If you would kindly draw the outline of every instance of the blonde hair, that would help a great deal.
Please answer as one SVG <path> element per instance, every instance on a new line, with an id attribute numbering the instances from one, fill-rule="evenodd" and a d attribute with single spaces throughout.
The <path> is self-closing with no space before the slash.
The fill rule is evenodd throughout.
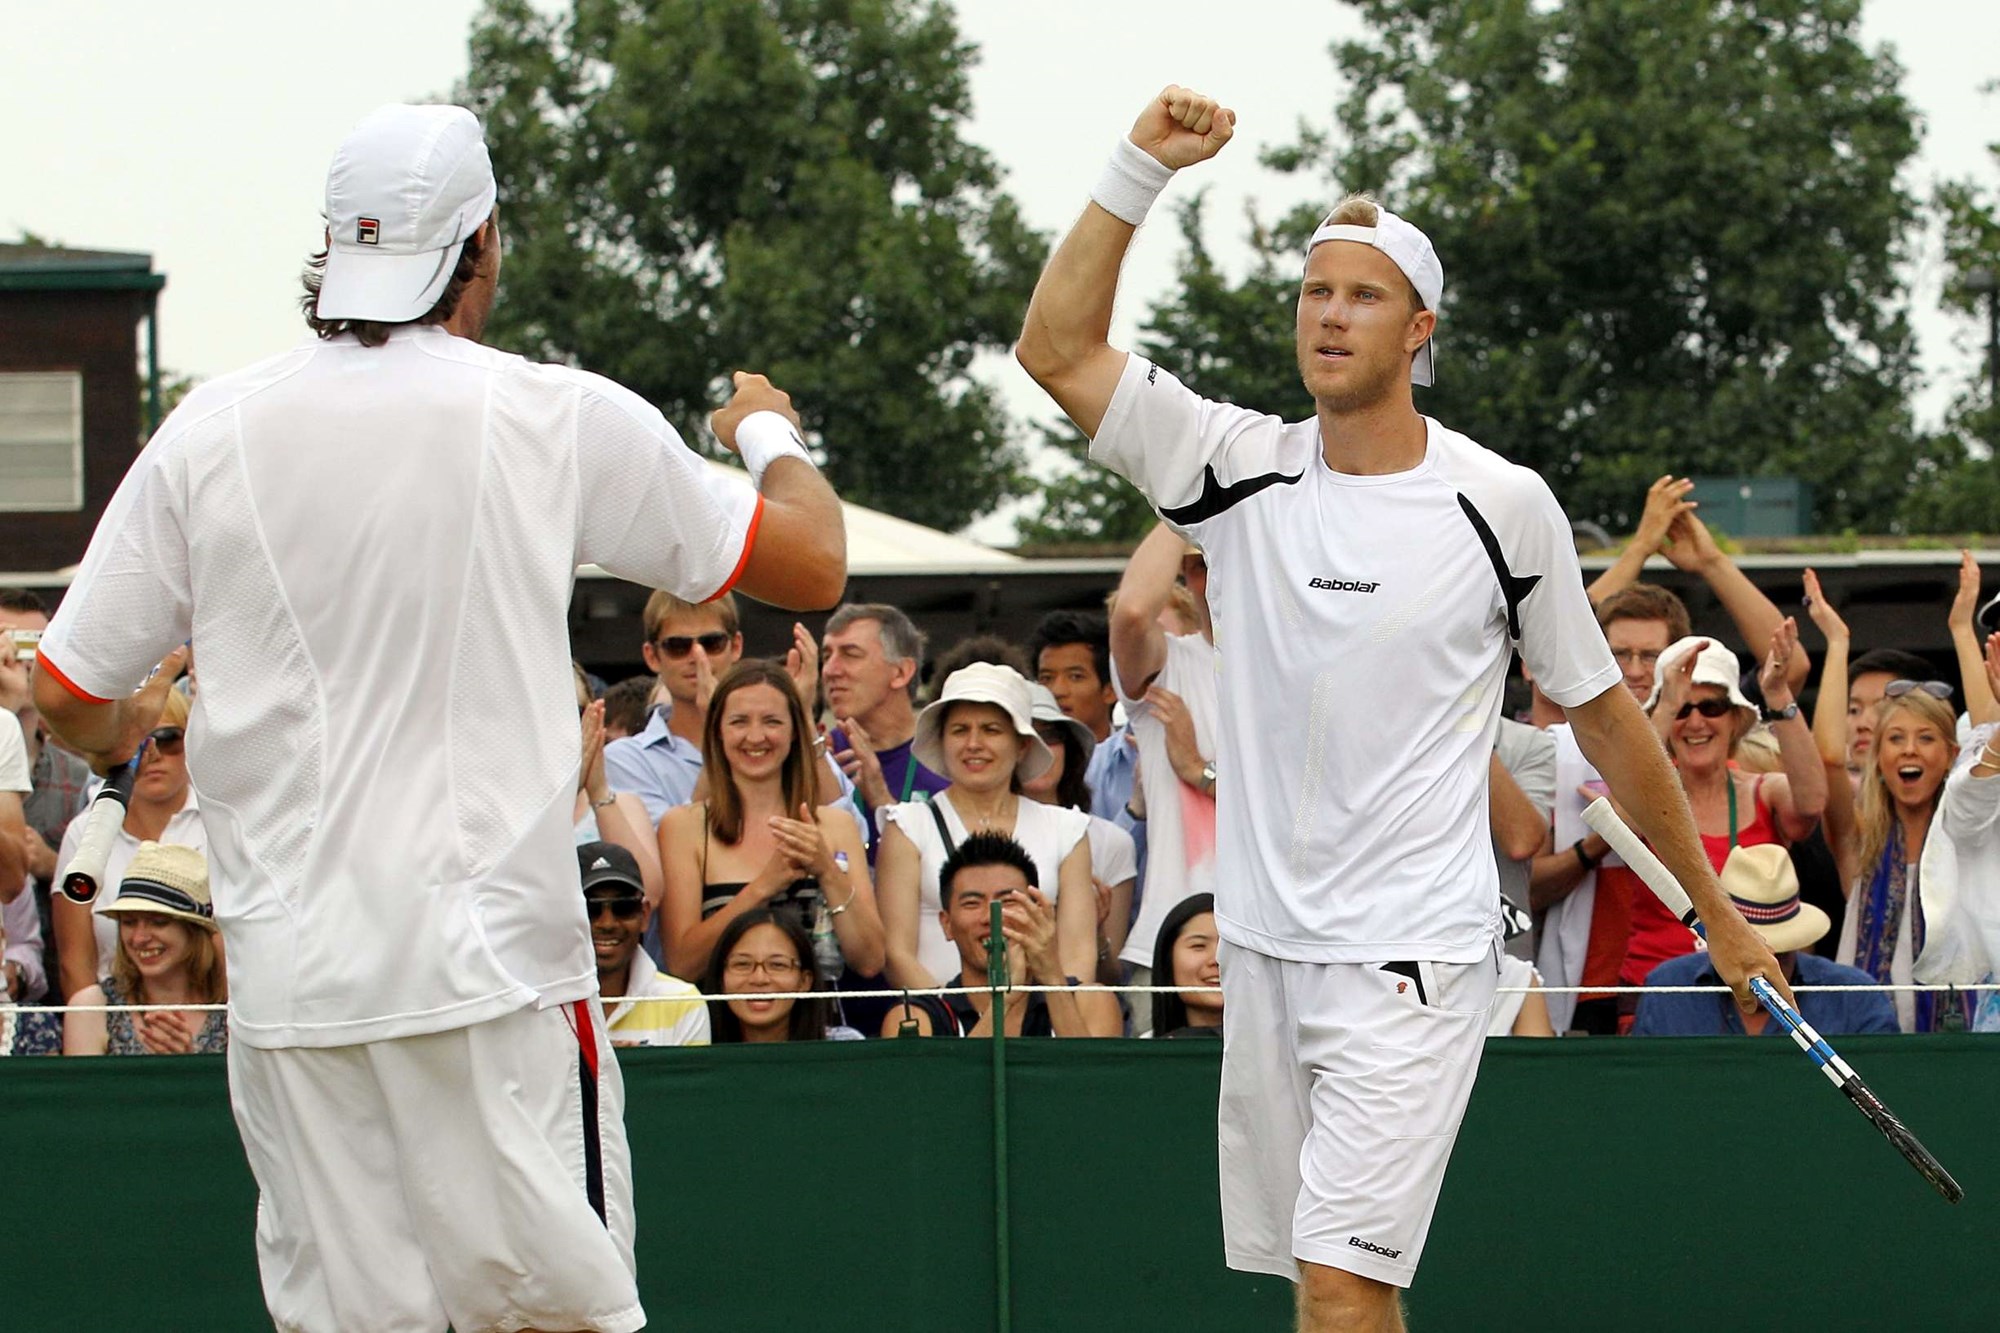
<path id="1" fill-rule="evenodd" d="M 1782 753 L 1777 740 L 1768 727 L 1756 726 L 1744 736 L 1733 756 L 1741 769 L 1746 772 L 1761 774 L 1783 771 Z"/>
<path id="2" fill-rule="evenodd" d="M 1380 203 L 1368 192 L 1355 192 L 1342 198 L 1322 221 L 1321 225 L 1341 225 L 1373 228 L 1379 225 L 1382 209 Z M 1420 311 L 1428 308 L 1414 284 L 1405 276 L 1405 284 L 1413 309 Z"/>
<path id="3" fill-rule="evenodd" d="M 190 714 L 190 706 L 187 696 L 176 690 L 168 690 L 162 713 L 156 725 L 161 727 L 170 726 L 186 727 Z"/>
<path id="4" fill-rule="evenodd" d="M 1920 723 L 1936 729 L 1956 757 L 1956 716 L 1949 704 L 1921 691 L 1915 690 L 1895 698 L 1883 698 L 1874 709 L 1874 749 L 1862 772 L 1855 835 L 1859 872 L 1864 881 L 1871 877 L 1888 844 L 1895 821 L 1895 805 L 1880 771 L 1881 741 L 1889 716 L 1898 711 L 1910 712 Z M 1942 782 L 1931 799 L 1929 814 L 1934 814 L 1943 786 Z"/>
<path id="5" fill-rule="evenodd" d="M 642 613 L 642 623 L 645 639 L 649 643 L 656 642 L 662 625 L 671 617 L 712 612 L 717 617 L 722 631 L 733 636 L 740 631 L 740 616 L 737 601 L 730 592 L 713 601 L 704 603 L 692 603 L 663 590 L 657 590 L 649 596 Z"/>

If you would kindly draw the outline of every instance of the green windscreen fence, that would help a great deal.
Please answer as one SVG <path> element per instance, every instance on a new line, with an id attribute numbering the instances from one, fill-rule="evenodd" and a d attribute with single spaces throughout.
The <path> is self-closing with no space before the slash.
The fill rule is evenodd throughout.
<path id="1" fill-rule="evenodd" d="M 996 1127 L 992 1053 L 984 1042 L 938 1040 L 623 1052 L 640 1219 L 640 1285 L 655 1328 L 676 1333 L 997 1333 L 996 1234 L 1007 1227 L 1011 1332 L 1289 1330 L 1290 1288 L 1282 1281 L 1228 1272 L 1221 1259 L 1214 1144 L 1217 1042 L 1007 1042 L 1005 1124 Z M 1491 1043 L 1408 1307 L 1414 1330 L 2000 1329 L 1994 1243 L 2000 1236 L 2000 1042 L 1972 1036 L 1847 1038 L 1841 1050 L 1961 1179 L 1967 1200 L 1946 1206 L 1789 1043 L 1778 1039 L 1502 1041 Z M 0 1061 L 0 1195 L 8 1221 L 0 1246 L 0 1329 L 266 1329 L 251 1242 L 255 1192 L 233 1131 L 220 1057 Z M 996 1213 L 993 1135 L 1008 1136 L 1006 1213 Z"/>

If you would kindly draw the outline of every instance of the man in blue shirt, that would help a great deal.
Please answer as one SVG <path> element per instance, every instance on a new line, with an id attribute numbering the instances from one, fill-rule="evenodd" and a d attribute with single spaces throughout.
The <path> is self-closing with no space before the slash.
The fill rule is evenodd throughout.
<path id="1" fill-rule="evenodd" d="M 640 734 L 610 742 L 605 749 L 606 776 L 613 791 L 637 793 L 655 825 L 667 810 L 690 801 L 703 764 L 700 746 L 708 695 L 742 654 L 739 613 L 732 595 L 704 605 L 690 604 L 664 591 L 654 591 L 644 607 L 642 655 L 668 698 L 651 712 Z"/>
<path id="2" fill-rule="evenodd" d="M 1800 901 L 1798 881 L 1786 848 L 1776 843 L 1732 849 L 1720 875 L 1721 883 L 1747 921 L 1763 935 L 1792 987 L 1870 987 L 1875 979 L 1857 968 L 1842 965 L 1809 952 L 1811 945 L 1828 932 L 1831 919 L 1818 907 Z M 1778 1034 L 1785 1030 L 1763 1010 L 1742 1018 L 1730 994 L 1725 991 L 1705 994 L 1645 994 L 1640 1000 L 1631 1035 L 1674 1036 Z M 1824 1036 L 1899 1031 L 1893 1006 L 1887 994 L 1873 989 L 1846 991 L 1804 991 L 1797 993 L 1799 1013 Z M 1660 963 L 1646 978 L 1647 987 L 1722 986 L 1705 949 Z"/>

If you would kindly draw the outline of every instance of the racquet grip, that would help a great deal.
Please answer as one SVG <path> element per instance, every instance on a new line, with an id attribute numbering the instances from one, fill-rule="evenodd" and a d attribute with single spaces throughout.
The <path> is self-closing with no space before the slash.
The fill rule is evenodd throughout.
<path id="1" fill-rule="evenodd" d="M 1676 878 L 1637 834 L 1625 824 L 1607 799 L 1599 797 L 1581 812 L 1581 819 L 1602 837 L 1677 918 L 1692 929 L 1699 929 L 1699 918 L 1687 893 Z"/>
<path id="2" fill-rule="evenodd" d="M 64 874 L 60 889 L 63 896 L 80 905 L 91 905 L 99 891 L 112 847 L 124 821 L 127 800 L 137 776 L 138 762 L 136 755 L 134 760 L 113 772 L 100 789 L 84 817 L 86 822 L 77 850 Z"/>

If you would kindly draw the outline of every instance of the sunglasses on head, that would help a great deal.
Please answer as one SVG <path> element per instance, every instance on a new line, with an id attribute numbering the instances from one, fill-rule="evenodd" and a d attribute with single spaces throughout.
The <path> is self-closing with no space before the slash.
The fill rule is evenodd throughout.
<path id="1" fill-rule="evenodd" d="M 614 899 L 586 899 L 587 917 L 594 921 L 607 910 L 615 920 L 626 921 L 637 918 L 643 909 L 643 899 L 618 898 Z"/>
<path id="2" fill-rule="evenodd" d="M 177 726 L 167 726 L 158 728 L 151 732 L 148 738 L 152 746 L 161 754 L 171 756 L 182 754 L 184 746 L 184 728 Z"/>
<path id="3" fill-rule="evenodd" d="M 1734 705 L 1725 698 L 1706 698 L 1687 702 L 1682 705 L 1675 715 L 1675 721 L 1684 720 L 1694 713 L 1699 712 L 1704 718 L 1715 719 L 1722 717 L 1733 711 Z"/>
<path id="4" fill-rule="evenodd" d="M 1914 691 L 1920 691 L 1940 701 L 1949 701 L 1953 692 L 1951 685 L 1938 680 L 1918 681 L 1907 679 L 1899 679 L 1890 682 L 1884 689 L 1883 696 L 1890 699 L 1899 698 Z"/>
<path id="5" fill-rule="evenodd" d="M 731 641 L 731 635 L 718 631 L 695 636 L 667 636 L 656 641 L 656 646 L 670 658 L 677 659 L 687 657 L 698 643 L 706 655 L 715 656 L 727 650 Z"/>

